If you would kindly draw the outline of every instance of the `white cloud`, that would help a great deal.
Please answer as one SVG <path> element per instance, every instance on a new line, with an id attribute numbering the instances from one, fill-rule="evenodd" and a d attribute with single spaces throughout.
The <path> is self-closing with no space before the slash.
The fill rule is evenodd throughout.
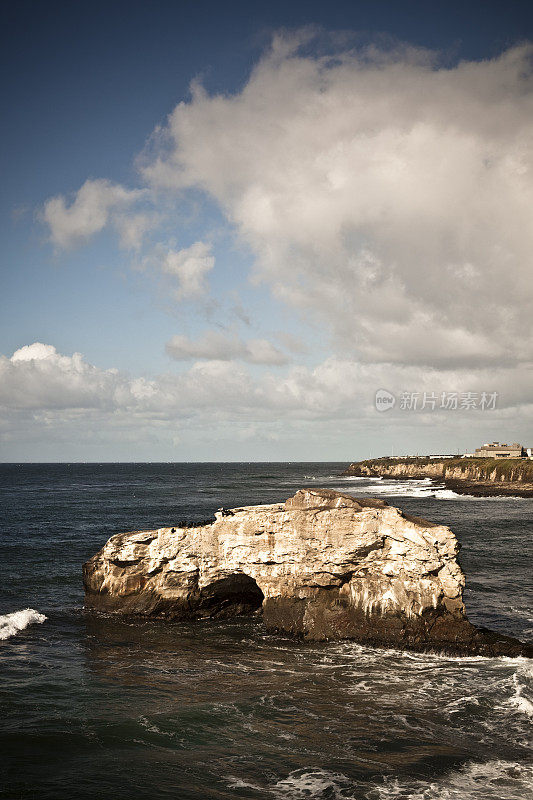
<path id="1" fill-rule="evenodd" d="M 179 283 L 179 288 L 177 293 L 178 299 L 184 299 L 200 297 L 208 292 L 207 274 L 212 270 L 215 264 L 215 259 L 211 252 L 211 245 L 201 241 L 197 241 L 189 247 L 178 251 L 169 249 L 162 253 L 159 258 L 159 266 L 162 271 L 177 278 Z"/>
<path id="2" fill-rule="evenodd" d="M 207 337 L 202 344 L 186 342 L 199 360 L 183 373 L 162 375 L 151 380 L 130 377 L 114 369 L 102 369 L 88 363 L 79 352 L 69 356 L 62 355 L 51 345 L 36 343 L 20 348 L 9 358 L 0 355 L 0 407 L 15 409 L 61 410 L 98 409 L 107 413 L 119 410 L 150 414 L 157 413 L 169 418 L 182 413 L 195 413 L 202 409 L 254 413 L 277 410 L 335 418 L 339 414 L 356 418 L 373 413 L 374 390 L 384 387 L 398 394 L 403 390 L 423 392 L 460 391 L 500 391 L 501 407 L 514 408 L 530 404 L 531 371 L 516 368 L 479 370 L 473 378 L 461 370 L 428 370 L 415 366 L 366 365 L 350 360 L 330 357 L 313 368 L 294 366 L 281 376 L 277 370 L 254 378 L 245 367 L 222 352 L 223 340 L 217 353 L 211 340 Z M 267 363 L 255 359 L 264 355 L 259 346 L 249 359 L 253 363 Z"/>
<path id="3" fill-rule="evenodd" d="M 119 237 L 120 245 L 123 249 L 136 251 L 140 250 L 146 233 L 152 229 L 157 222 L 157 218 L 153 215 L 142 213 L 130 213 L 117 214 L 114 221 Z"/>
<path id="4" fill-rule="evenodd" d="M 54 346 L 45 344 L 38 342 L 36 342 L 30 345 L 26 345 L 16 350 L 10 360 L 12 363 L 32 361 L 42 361 L 46 359 L 54 359 L 58 357 L 56 348 Z"/>
<path id="5" fill-rule="evenodd" d="M 130 190 L 107 181 L 87 181 L 70 203 L 62 196 L 47 201 L 43 214 L 55 247 L 67 247 L 111 225 L 118 231 L 122 247 L 139 251 L 139 263 L 177 287 L 176 296 L 183 301 L 205 298 L 216 260 L 212 242 L 224 241 L 224 231 L 213 229 L 213 199 L 237 235 L 240 255 L 251 252 L 255 287 L 247 296 L 249 314 L 234 306 L 225 329 L 239 316 L 245 324 L 269 312 L 268 328 L 282 327 L 278 308 L 260 302 L 265 286 L 289 308 L 291 336 L 276 333 L 280 346 L 311 361 L 312 346 L 300 343 L 297 309 L 318 348 L 332 355 L 314 366 L 288 366 L 283 370 L 248 370 L 246 364 L 287 365 L 287 357 L 269 341 L 209 330 L 195 340 L 179 334 L 166 344 L 174 360 L 197 360 L 180 373 L 147 380 L 92 366 L 79 355 L 61 356 L 49 345 L 34 344 L 0 360 L 0 402 L 8 409 L 27 409 L 41 425 L 59 426 L 58 420 L 87 414 L 121 428 L 136 424 L 189 444 L 188 430 L 209 438 L 206 453 L 224 428 L 237 438 L 258 430 L 286 441 L 288 428 L 309 425 L 317 437 L 329 425 L 333 442 L 345 441 L 344 425 L 357 432 L 370 427 L 446 429 L 445 443 L 452 430 L 486 427 L 483 438 L 516 438 L 515 417 L 526 427 L 531 421 L 533 285 L 531 278 L 533 183 L 533 83 L 530 46 L 515 48 L 494 59 L 442 68 L 434 54 L 409 48 L 338 51 L 332 56 L 312 56 L 309 35 L 278 37 L 238 93 L 212 96 L 195 84 L 190 102 L 179 103 L 154 141 L 141 173 L 150 189 Z M 395 392 L 498 391 L 498 410 L 491 416 L 407 415 L 398 409 L 376 417 L 372 400 L 378 387 Z M 192 198 L 194 213 L 186 223 L 199 240 L 180 250 L 171 238 L 177 231 L 165 229 L 165 243 L 154 244 L 154 226 L 177 204 Z M 207 198 L 206 230 L 200 232 L 199 189 Z M 210 325 L 225 306 L 212 304 Z M 233 283 L 238 270 L 231 269 L 229 290 L 244 291 Z M 310 442 L 309 428 L 301 437 Z"/>
<path id="6" fill-rule="evenodd" d="M 114 211 L 126 209 L 145 195 L 145 190 L 138 189 L 130 190 L 104 179 L 86 181 L 77 192 L 73 200 L 69 203 L 62 194 L 46 200 L 42 212 L 42 218 L 49 227 L 51 242 L 58 248 L 65 249 L 91 237 L 102 230 L 108 223 Z M 131 239 L 131 233 L 127 238 Z"/>
<path id="7" fill-rule="evenodd" d="M 179 104 L 169 118 L 160 153 L 144 167 L 143 175 L 153 187 L 202 189 L 218 202 L 256 257 L 256 276 L 270 285 L 277 297 L 328 325 L 340 348 L 365 360 L 434 364 L 472 366 L 478 359 L 520 362 L 531 347 L 533 311 L 533 282 L 531 278 L 533 183 L 533 122 L 531 46 L 517 47 L 490 61 L 462 62 L 452 68 L 438 67 L 429 53 L 403 48 L 387 53 L 374 49 L 336 53 L 334 59 L 299 54 L 298 39 L 276 38 L 271 51 L 260 61 L 243 90 L 234 95 L 212 96 L 196 85 L 191 102 Z"/>
<path id="8" fill-rule="evenodd" d="M 280 365 L 288 363 L 288 357 L 270 342 L 264 339 L 251 339 L 245 342 L 236 336 L 213 330 L 207 330 L 199 339 L 193 340 L 183 335 L 175 335 L 166 345 L 166 351 L 174 359 L 178 360 L 201 359 L 230 361 L 235 359 L 239 359 L 253 364 Z"/>
<path id="9" fill-rule="evenodd" d="M 308 348 L 303 339 L 298 336 L 285 331 L 277 330 L 275 336 L 282 344 L 282 345 L 294 353 L 299 353 L 301 354 L 309 352 Z"/>
<path id="10" fill-rule="evenodd" d="M 15 409 L 86 409 L 90 408 L 113 409 L 119 403 L 136 402 L 135 386 L 120 375 L 117 370 L 101 370 L 85 362 L 80 353 L 74 353 L 72 357 L 59 354 L 55 347 L 37 342 L 31 345 L 23 347 L 16 351 L 10 359 L 0 355 L 0 406 Z"/>
<path id="11" fill-rule="evenodd" d="M 89 364 L 80 353 L 65 357 L 52 346 L 36 342 L 15 352 L 11 358 L 0 356 L 0 434 L 4 454 L 26 452 L 29 459 L 71 453 L 87 459 L 87 453 L 108 453 L 110 448 L 128 458 L 142 445 L 142 457 L 151 459 L 177 445 L 187 457 L 220 458 L 250 457 L 249 450 L 236 451 L 236 441 L 272 442 L 272 449 L 253 450 L 253 456 L 293 458 L 296 451 L 309 458 L 333 452 L 344 452 L 347 459 L 361 453 L 361 448 L 390 446 L 390 435 L 408 450 L 413 447 L 413 432 L 431 448 L 439 435 L 444 447 L 450 440 L 470 442 L 469 446 L 488 438 L 527 439 L 533 415 L 531 400 L 531 370 L 504 369 L 480 371 L 474 380 L 462 371 L 428 371 L 415 366 L 362 365 L 353 361 L 330 357 L 312 369 L 297 366 L 280 375 L 278 370 L 255 376 L 239 361 L 200 360 L 180 374 L 167 374 L 149 380 Z M 458 391 L 501 391 L 496 412 L 442 412 L 414 414 L 395 409 L 383 416 L 373 409 L 374 391 L 383 387 L 398 394 L 402 390 L 423 392 Z"/>

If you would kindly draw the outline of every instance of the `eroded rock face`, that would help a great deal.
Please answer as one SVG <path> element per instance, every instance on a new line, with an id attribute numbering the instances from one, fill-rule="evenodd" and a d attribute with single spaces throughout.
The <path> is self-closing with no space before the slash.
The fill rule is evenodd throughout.
<path id="1" fill-rule="evenodd" d="M 459 546 L 449 528 L 405 515 L 379 499 L 356 499 L 333 491 L 303 489 L 283 504 L 235 508 L 231 514 L 216 513 L 214 523 L 195 528 L 162 528 L 158 530 L 120 534 L 111 538 L 98 554 L 83 565 L 87 606 L 99 609 L 127 613 L 157 614 L 182 619 L 227 616 L 262 611 L 266 627 L 317 640 L 349 638 L 374 644 L 467 653 L 519 655 L 525 652 L 521 642 L 473 627 L 465 617 L 462 596 L 464 577 L 456 559 Z"/>
<path id="2" fill-rule="evenodd" d="M 459 457 L 455 458 L 433 459 L 422 457 L 418 458 L 395 459 L 379 458 L 350 464 L 344 474 L 365 477 L 383 477 L 391 479 L 423 479 L 427 478 L 444 483 L 447 488 L 461 494 L 468 494 L 476 496 L 512 496 L 533 497 L 533 465 L 528 459 L 481 459 Z"/>

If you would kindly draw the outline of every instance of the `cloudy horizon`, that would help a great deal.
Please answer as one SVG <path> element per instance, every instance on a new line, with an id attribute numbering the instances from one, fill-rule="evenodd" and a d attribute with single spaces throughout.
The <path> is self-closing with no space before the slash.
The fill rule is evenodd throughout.
<path id="1" fill-rule="evenodd" d="M 39 272 L 10 282 L 9 334 L 0 356 L 1 461 L 237 461 L 271 460 L 346 461 L 387 454 L 469 451 L 489 439 L 533 444 L 532 427 L 533 209 L 533 44 L 522 39 L 486 56 L 451 58 L 448 52 L 393 37 L 362 41 L 354 34 L 335 35 L 318 26 L 276 30 L 246 72 L 213 90 L 199 73 L 191 71 L 189 91 L 137 135 L 139 146 L 121 154 L 120 169 L 110 166 L 101 149 L 57 180 L 41 180 L 33 204 L 11 216 L 19 237 L 32 239 L 31 251 L 19 249 L 26 264 L 34 251 L 43 262 Z M 375 407 L 377 390 L 392 392 L 397 402 L 387 412 Z M 28 311 L 17 314 L 13 304 L 27 302 Z"/>

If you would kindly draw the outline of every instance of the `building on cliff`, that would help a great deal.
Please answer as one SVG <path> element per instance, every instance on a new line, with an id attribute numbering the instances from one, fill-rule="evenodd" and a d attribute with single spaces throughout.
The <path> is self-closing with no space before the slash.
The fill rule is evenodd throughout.
<path id="1" fill-rule="evenodd" d="M 503 443 L 494 442 L 484 444 L 483 446 L 475 450 L 475 457 L 500 458 L 520 458 L 527 455 L 524 449 L 520 444 L 516 443 L 510 445 Z"/>

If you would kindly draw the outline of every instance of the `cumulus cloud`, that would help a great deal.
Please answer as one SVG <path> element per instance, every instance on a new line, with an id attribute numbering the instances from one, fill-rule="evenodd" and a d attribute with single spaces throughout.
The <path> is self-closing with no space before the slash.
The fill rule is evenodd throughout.
<path id="1" fill-rule="evenodd" d="M 94 408 L 111 410 L 119 406 L 125 407 L 137 404 L 153 393 L 152 385 L 143 379 L 129 380 L 114 369 L 103 370 L 87 363 L 79 352 L 69 356 L 60 355 L 54 346 L 36 342 L 18 349 L 10 358 L 0 355 L 0 406 L 15 409 L 87 409 Z"/>
<path id="2" fill-rule="evenodd" d="M 198 343 L 187 343 L 199 360 L 183 373 L 162 375 L 151 380 L 129 376 L 116 369 L 102 369 L 87 362 L 81 354 L 61 355 L 53 346 L 37 342 L 19 349 L 10 357 L 0 356 L 0 406 L 5 409 L 66 410 L 96 409 L 106 413 L 121 411 L 161 415 L 166 419 L 203 410 L 234 413 L 242 411 L 251 414 L 276 411 L 332 418 L 339 414 L 356 418 L 375 414 L 373 407 L 374 391 L 379 388 L 386 388 L 398 394 L 402 391 L 434 392 L 449 391 L 500 391 L 500 407 L 513 408 L 530 405 L 531 371 L 512 368 L 479 370 L 474 379 L 460 370 L 425 370 L 418 367 L 393 367 L 384 364 L 367 365 L 351 360 L 329 357 L 314 367 L 293 366 L 282 376 L 276 371 L 254 376 L 241 364 L 218 352 L 209 352 L 210 340 L 205 338 L 203 353 Z M 252 358 L 250 363 L 266 363 Z"/>
<path id="3" fill-rule="evenodd" d="M 533 312 L 533 283 L 531 275 L 533 184 L 533 83 L 530 45 L 517 47 L 492 60 L 441 67 L 431 54 L 411 49 L 349 51 L 318 57 L 300 52 L 298 39 L 280 36 L 258 64 L 244 88 L 234 95 L 211 96 L 200 86 L 193 87 L 192 101 L 180 103 L 169 117 L 166 129 L 159 133 L 160 151 L 144 165 L 143 176 L 154 187 L 179 190 L 200 188 L 217 201 L 255 256 L 256 277 L 268 283 L 277 297 L 326 323 L 338 346 L 364 360 L 432 365 L 436 354 L 443 365 L 469 366 L 478 359 L 519 363 L 531 345 Z"/>
<path id="4" fill-rule="evenodd" d="M 208 292 L 207 276 L 215 264 L 215 259 L 211 252 L 211 245 L 205 242 L 197 241 L 189 247 L 177 251 L 170 249 L 160 253 L 157 258 L 160 269 L 165 273 L 177 278 L 179 285 L 177 293 L 178 299 L 183 299 L 200 297 Z"/>
<path id="5" fill-rule="evenodd" d="M 288 349 L 294 353 L 298 353 L 300 354 L 309 352 L 308 348 L 302 338 L 285 331 L 278 330 L 275 335 L 278 340 Z"/>
<path id="6" fill-rule="evenodd" d="M 254 256 L 255 279 L 268 283 L 276 297 L 327 327 L 337 352 L 371 362 L 472 367 L 473 363 L 519 363 L 528 358 L 533 334 L 533 284 L 530 267 L 533 233 L 529 215 L 533 202 L 533 106 L 532 45 L 516 47 L 491 60 L 441 67 L 435 54 L 407 47 L 337 51 L 327 56 L 310 56 L 310 31 L 276 38 L 239 93 L 210 96 L 198 82 L 192 86 L 192 100 L 180 103 L 154 138 L 141 171 L 150 188 L 149 199 L 157 204 L 157 190 L 201 190 L 216 201 Z M 87 180 L 69 204 L 62 195 L 48 200 L 42 212 L 55 245 L 64 248 L 97 232 L 113 220 L 124 248 L 139 249 L 153 218 L 130 208 L 148 190 L 130 190 L 105 180 Z M 159 261 L 160 270 L 178 279 L 178 299 L 198 298 L 207 292 L 207 276 L 215 264 L 211 245 L 199 240 L 186 249 L 158 248 L 146 258 Z"/>
<path id="7" fill-rule="evenodd" d="M 54 346 L 45 344 L 38 342 L 32 343 L 34 344 L 24 346 L 15 351 L 10 360 L 13 363 L 33 361 L 41 362 L 47 359 L 58 359 L 57 349 Z"/>
<path id="8" fill-rule="evenodd" d="M 506 368 L 479 370 L 474 380 L 462 370 L 425 370 L 415 366 L 366 365 L 350 360 L 331 357 L 313 367 L 293 366 L 280 374 L 279 369 L 256 372 L 240 361 L 199 360 L 181 373 L 161 375 L 149 380 L 89 364 L 81 354 L 62 355 L 51 345 L 36 342 L 15 352 L 11 358 L 0 356 L 0 437 L 3 455 L 20 458 L 23 451 L 31 461 L 38 457 L 86 458 L 89 453 L 109 458 L 109 448 L 128 460 L 134 452 L 141 458 L 170 457 L 177 446 L 185 458 L 293 458 L 296 453 L 311 460 L 319 453 L 344 453 L 345 459 L 390 446 L 392 434 L 396 445 L 412 453 L 414 438 L 432 448 L 440 438 L 441 446 L 450 448 L 450 440 L 470 445 L 492 438 L 527 440 L 533 413 L 531 398 L 531 371 Z M 414 413 L 400 410 L 399 401 L 393 410 L 380 415 L 374 408 L 374 391 L 383 387 L 399 396 L 401 391 L 432 392 L 451 391 L 466 392 L 499 391 L 497 408 L 489 412 L 470 411 Z M 238 442 L 254 442 L 254 451 L 236 449 Z"/>
<path id="9" fill-rule="evenodd" d="M 169 419 L 203 409 L 246 407 L 252 402 L 255 394 L 249 375 L 237 363 L 218 360 L 207 360 L 195 363 L 181 375 L 165 375 L 153 380 L 129 376 L 116 369 L 102 369 L 87 362 L 79 352 L 69 356 L 60 354 L 54 346 L 37 342 L 18 349 L 10 358 L 0 355 L 0 408 L 7 410 L 29 410 L 37 412 L 96 411 L 106 415 L 127 412 L 133 415 L 145 415 L 148 420 Z"/>
<path id="10" fill-rule="evenodd" d="M 79 354 L 61 356 L 49 345 L 34 344 L 0 360 L 0 400 L 8 409 L 23 408 L 55 418 L 58 414 L 89 410 L 100 418 L 144 420 L 149 429 L 186 421 L 198 435 L 224 418 L 230 431 L 263 429 L 269 425 L 298 426 L 320 420 L 320 429 L 331 424 L 332 441 L 339 442 L 339 425 L 352 425 L 352 431 L 394 420 L 394 428 L 442 426 L 443 430 L 486 426 L 483 438 L 517 436 L 515 417 L 525 426 L 532 417 L 533 282 L 531 278 L 533 183 L 533 47 L 524 44 L 490 60 L 441 66 L 437 55 L 407 47 L 336 50 L 328 55 L 313 55 L 309 35 L 277 36 L 240 91 L 212 96 L 197 82 L 188 102 L 179 103 L 152 141 L 140 172 L 148 189 L 130 190 L 107 181 L 87 181 L 70 202 L 61 196 L 48 200 L 42 213 L 56 247 L 67 247 L 111 224 L 118 232 L 122 246 L 139 252 L 140 263 L 177 286 L 176 296 L 183 301 L 204 298 L 215 266 L 215 256 L 212 207 L 214 200 L 236 235 L 241 253 L 251 253 L 253 316 L 260 315 L 263 286 L 289 307 L 291 335 L 275 334 L 282 349 L 307 356 L 300 367 L 269 341 L 208 330 L 196 340 L 179 334 L 167 343 L 167 353 L 178 361 L 194 361 L 181 372 L 148 380 L 89 365 Z M 378 387 L 394 392 L 498 392 L 498 407 L 493 416 L 434 414 L 409 417 L 398 408 L 377 417 L 372 401 Z M 189 197 L 195 202 L 194 243 L 180 250 L 170 239 L 156 245 L 150 222 Z M 312 366 L 312 347 L 301 343 L 298 316 L 305 321 L 318 348 L 331 355 Z M 249 370 L 246 364 L 285 365 L 286 369 Z M 206 198 L 206 230 L 201 233 L 201 194 Z M 236 306 L 231 313 L 249 326 L 250 317 Z M 269 328 L 281 327 L 278 309 L 274 308 Z M 506 424 L 498 432 L 490 429 L 496 419 Z M 171 439 L 187 434 L 172 428 Z"/>
<path id="11" fill-rule="evenodd" d="M 213 330 L 208 330 L 195 341 L 183 335 L 175 335 L 166 345 L 166 352 L 175 360 L 203 359 L 228 361 L 239 359 L 253 364 L 276 365 L 282 365 L 288 363 L 288 357 L 270 342 L 264 339 L 252 339 L 245 341 L 236 336 Z"/>
<path id="12" fill-rule="evenodd" d="M 145 236 L 157 223 L 157 217 L 152 214 L 140 213 L 131 213 L 123 212 L 117 214 L 114 221 L 119 237 L 120 246 L 124 249 L 134 251 L 140 250 Z"/>
<path id="13" fill-rule="evenodd" d="M 104 179 L 86 180 L 70 202 L 62 194 L 47 200 L 42 210 L 42 218 L 49 228 L 51 242 L 58 248 L 63 249 L 68 248 L 84 240 L 101 231 L 108 223 L 114 212 L 125 209 L 145 195 L 145 190 L 139 189 L 129 190 L 120 185 Z M 126 235 L 126 240 L 131 240 L 131 233 Z"/>

